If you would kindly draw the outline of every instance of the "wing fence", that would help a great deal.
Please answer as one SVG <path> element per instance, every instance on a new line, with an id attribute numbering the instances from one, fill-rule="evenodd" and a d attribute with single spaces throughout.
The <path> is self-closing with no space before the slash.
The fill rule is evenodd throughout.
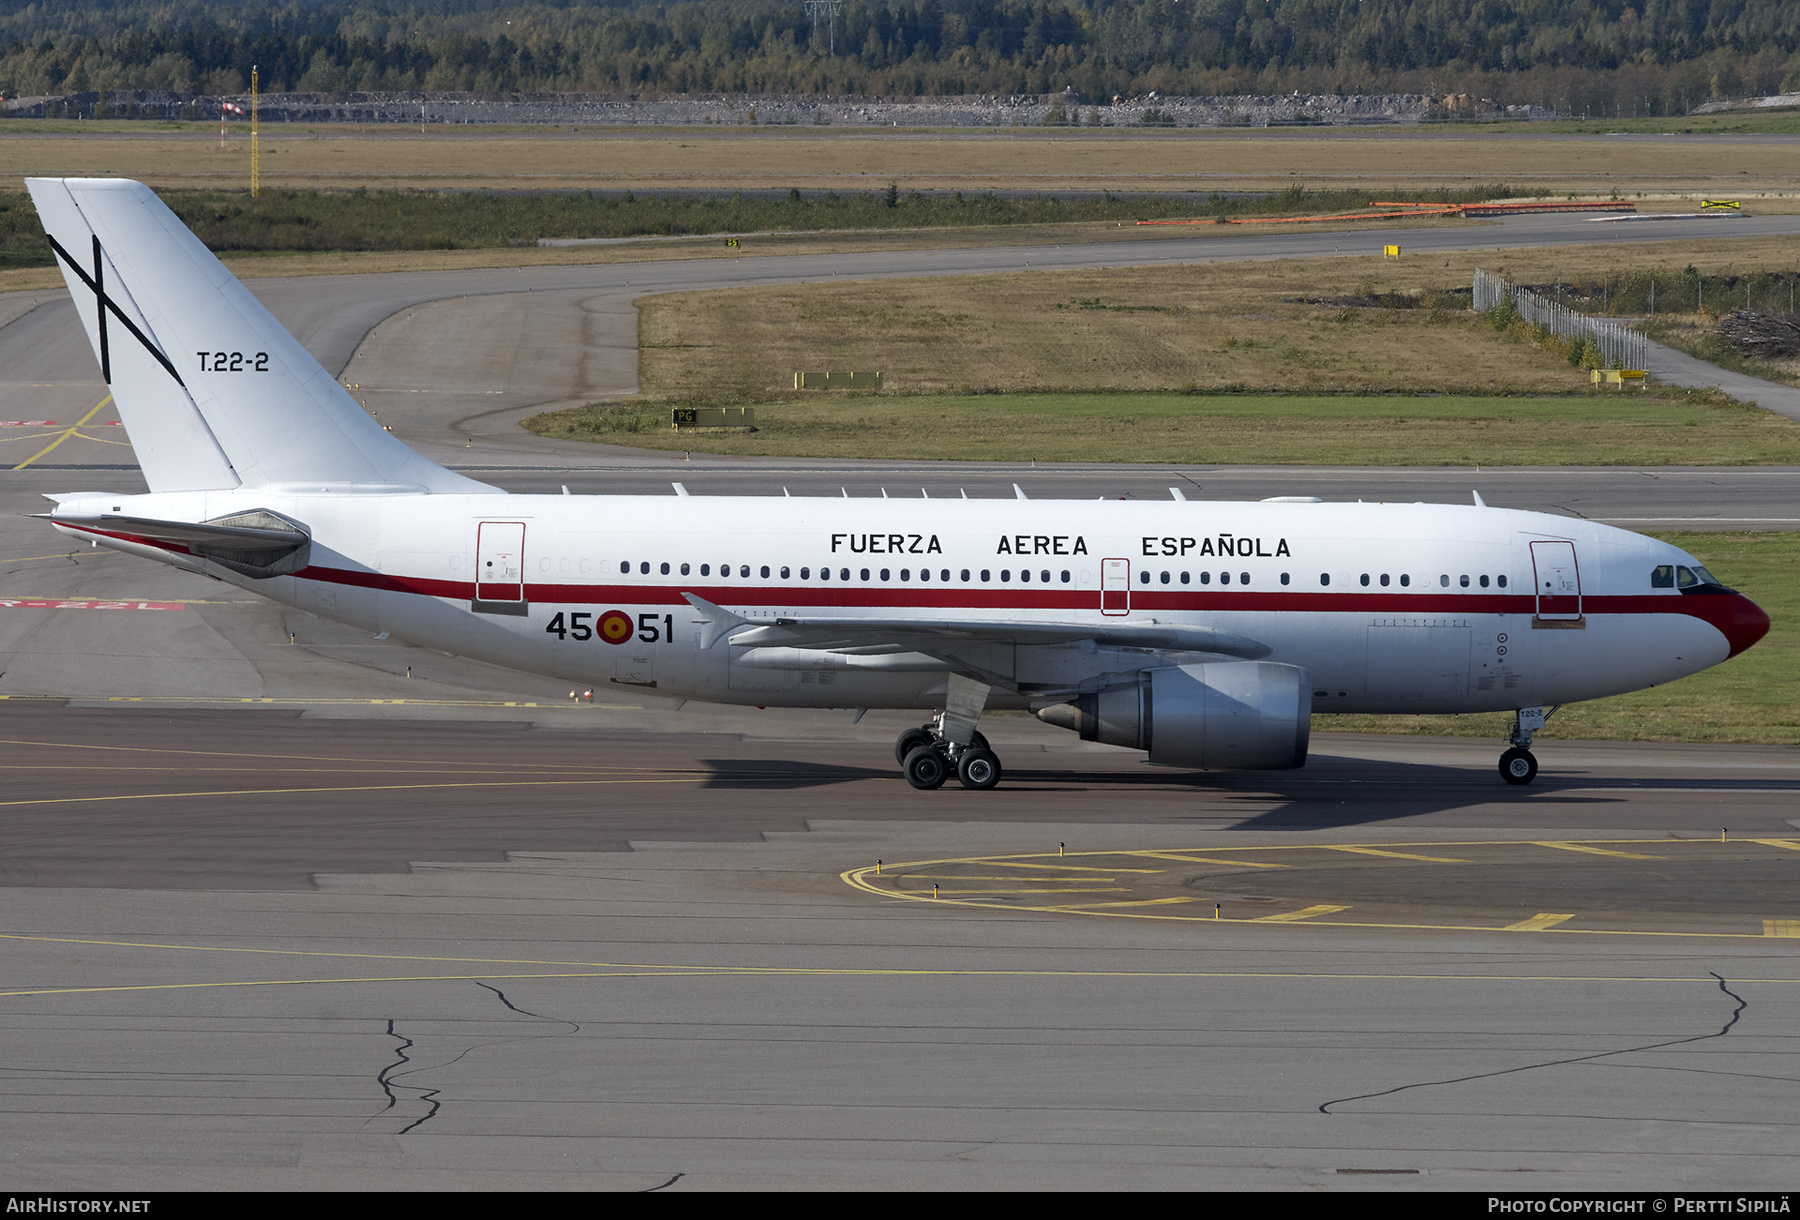
<path id="1" fill-rule="evenodd" d="M 1646 369 L 1648 359 L 1648 339 L 1620 323 L 1592 318 L 1548 299 L 1536 292 L 1520 287 L 1503 277 L 1476 270 L 1474 274 L 1473 309 L 1484 313 L 1509 298 L 1518 314 L 1531 324 L 1543 326 L 1563 339 L 1578 340 L 1591 337 L 1604 367 L 1615 369 Z"/>

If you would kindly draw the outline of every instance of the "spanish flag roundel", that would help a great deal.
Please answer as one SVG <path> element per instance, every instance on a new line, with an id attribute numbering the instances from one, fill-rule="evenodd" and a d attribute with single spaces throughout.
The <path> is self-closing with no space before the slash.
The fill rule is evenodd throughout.
<path id="1" fill-rule="evenodd" d="M 610 644 L 619 645 L 629 641 L 634 633 L 633 624 L 629 615 L 617 609 L 606 612 L 597 621 L 597 631 L 600 639 Z"/>

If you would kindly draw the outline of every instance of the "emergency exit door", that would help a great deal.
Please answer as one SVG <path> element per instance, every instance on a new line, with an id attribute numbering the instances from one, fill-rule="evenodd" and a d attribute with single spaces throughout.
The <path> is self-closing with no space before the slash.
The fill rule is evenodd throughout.
<path id="1" fill-rule="evenodd" d="M 1545 621 L 1575 621 L 1582 617 L 1581 589 L 1575 548 L 1573 542 L 1553 541 L 1535 541 L 1530 544 L 1535 577 L 1536 617 Z"/>

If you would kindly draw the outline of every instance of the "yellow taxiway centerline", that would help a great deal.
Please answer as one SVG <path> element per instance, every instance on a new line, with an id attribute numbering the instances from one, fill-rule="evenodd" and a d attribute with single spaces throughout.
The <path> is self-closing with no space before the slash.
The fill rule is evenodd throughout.
<path id="1" fill-rule="evenodd" d="M 1574 914 L 1539 913 L 1525 920 L 1503 927 L 1503 931 L 1535 931 L 1548 929 L 1574 918 Z"/>
<path id="2" fill-rule="evenodd" d="M 113 401 L 113 396 L 109 393 L 73 425 L 62 431 L 52 443 L 14 467 L 15 471 L 22 470 L 52 451 L 72 436 L 96 414 L 103 408 Z"/>

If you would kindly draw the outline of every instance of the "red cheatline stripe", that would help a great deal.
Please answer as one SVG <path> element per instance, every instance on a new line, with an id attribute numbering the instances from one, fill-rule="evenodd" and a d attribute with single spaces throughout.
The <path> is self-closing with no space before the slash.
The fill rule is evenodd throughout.
<path id="1" fill-rule="evenodd" d="M 1038 589 L 1027 586 L 973 588 L 960 585 L 877 587 L 837 584 L 809 586 L 572 584 L 527 584 L 526 600 L 536 604 L 685 606 L 684 592 L 724 605 L 836 609 L 863 608 L 930 609 L 941 613 L 963 611 L 1052 611 L 1099 614 L 1098 590 Z M 1210 613 L 1268 611 L 1308 613 L 1347 612 L 1414 617 L 1452 617 L 1479 614 L 1530 614 L 1537 608 L 1532 594 L 1488 593 L 1319 592 L 1281 589 L 1146 589 L 1134 586 L 1131 599 L 1132 612 Z M 1582 610 L 1589 615 L 1675 614 L 1698 618 L 1717 627 L 1734 621 L 1737 599 L 1729 596 L 1691 596 L 1677 594 L 1583 595 Z M 294 574 L 300 579 L 376 590 L 464 600 L 473 597 L 473 583 L 314 566 Z M 75 528 L 178 553 L 190 553 L 181 545 L 84 527 Z"/>

